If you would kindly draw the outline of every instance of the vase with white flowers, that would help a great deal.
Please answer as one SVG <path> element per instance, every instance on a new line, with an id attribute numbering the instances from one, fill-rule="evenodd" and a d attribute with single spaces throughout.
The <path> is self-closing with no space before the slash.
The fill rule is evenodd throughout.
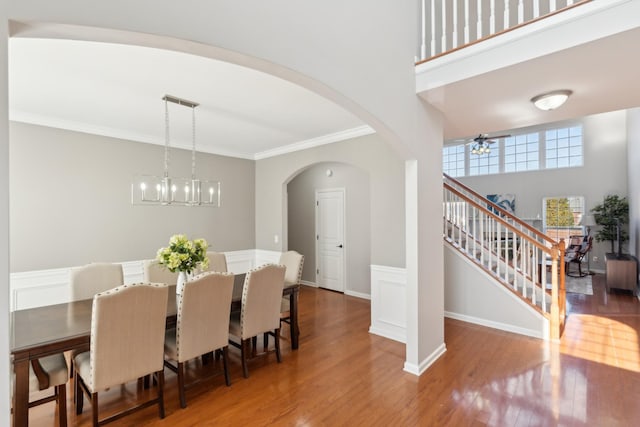
<path id="1" fill-rule="evenodd" d="M 170 238 L 169 246 L 158 249 L 156 260 L 172 272 L 178 272 L 178 279 L 175 293 L 180 294 L 185 283 L 188 279 L 189 275 L 198 268 L 207 269 L 209 262 L 207 255 L 207 251 L 208 245 L 205 239 L 199 239 L 189 240 L 185 234 L 176 234 Z"/>

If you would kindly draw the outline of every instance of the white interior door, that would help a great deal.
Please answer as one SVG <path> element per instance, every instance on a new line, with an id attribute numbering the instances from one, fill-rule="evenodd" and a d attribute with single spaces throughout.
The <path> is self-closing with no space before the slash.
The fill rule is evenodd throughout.
<path id="1" fill-rule="evenodd" d="M 316 283 L 321 287 L 337 291 L 344 292 L 344 276 L 345 254 L 344 248 L 345 244 L 344 237 L 344 189 L 334 189 L 330 190 L 320 190 L 316 192 L 316 252 L 317 256 L 316 265 Z"/>

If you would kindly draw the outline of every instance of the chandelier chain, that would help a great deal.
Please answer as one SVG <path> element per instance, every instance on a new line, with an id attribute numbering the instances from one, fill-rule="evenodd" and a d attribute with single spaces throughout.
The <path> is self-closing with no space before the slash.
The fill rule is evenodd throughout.
<path id="1" fill-rule="evenodd" d="M 164 159 L 164 177 L 168 179 L 169 173 L 169 149 L 170 133 L 169 112 L 168 101 L 165 96 L 165 136 Z"/>
<path id="2" fill-rule="evenodd" d="M 192 107 L 192 177 L 191 177 L 194 181 L 196 178 L 196 133 L 195 128 L 196 124 L 195 113 L 195 107 L 196 106 Z"/>

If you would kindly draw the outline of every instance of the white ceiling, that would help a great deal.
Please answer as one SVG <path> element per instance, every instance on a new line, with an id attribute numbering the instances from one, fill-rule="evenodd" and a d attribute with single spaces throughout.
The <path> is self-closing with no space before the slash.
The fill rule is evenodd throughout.
<path id="1" fill-rule="evenodd" d="M 200 103 L 196 110 L 198 151 L 255 159 L 374 132 L 355 116 L 333 103 L 301 87 L 267 74 L 221 61 L 171 51 L 127 45 L 69 40 L 12 37 L 10 41 L 9 68 L 10 118 L 14 120 L 157 144 L 164 144 L 164 104 L 161 99 L 165 93 Z M 637 88 L 640 56 L 633 54 L 640 43 L 640 27 L 607 37 L 421 92 L 421 96 L 444 113 L 444 135 L 446 140 L 472 137 L 480 133 L 499 133 L 541 124 L 577 118 L 597 113 L 640 106 L 640 92 Z M 190 148 L 190 109 L 170 104 L 171 146 Z M 529 100 L 534 96 L 554 89 L 570 89 L 574 92 L 565 105 L 554 111 L 538 111 Z"/>
<path id="2" fill-rule="evenodd" d="M 373 132 L 353 115 L 335 104 L 301 87 L 265 73 L 228 63 L 198 56 L 159 49 L 97 42 L 12 37 L 9 42 L 9 103 L 11 120 L 19 121 L 156 144 L 164 144 L 164 103 L 161 98 L 167 94 L 199 103 L 196 112 L 197 150 L 212 153 L 252 159 L 265 157 L 272 153 L 331 142 Z M 171 146 L 191 148 L 191 109 L 169 103 L 171 135 Z"/>

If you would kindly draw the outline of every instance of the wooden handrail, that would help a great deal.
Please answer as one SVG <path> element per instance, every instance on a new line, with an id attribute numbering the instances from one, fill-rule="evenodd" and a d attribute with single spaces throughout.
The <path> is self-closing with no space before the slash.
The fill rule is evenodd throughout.
<path id="1" fill-rule="evenodd" d="M 482 210 L 486 210 L 485 214 L 489 215 L 516 234 L 522 238 L 529 239 L 537 247 L 548 254 L 553 256 L 551 249 L 547 246 L 542 244 L 521 231 L 501 217 L 487 209 L 486 207 L 479 204 L 461 192 L 446 183 L 443 184 L 447 189 L 475 207 Z M 551 239 L 552 247 L 557 247 L 559 244 Z M 538 233 L 537 230 L 533 229 Z"/>
<path id="2" fill-rule="evenodd" d="M 575 3 L 556 10 L 547 14 L 516 25 L 514 26 L 480 38 L 468 43 L 456 47 L 424 59 L 415 63 L 416 66 L 426 63 L 445 56 L 468 47 L 475 45 L 482 42 L 513 31 L 551 17 L 563 12 L 565 12 L 579 6 L 589 3 L 594 0 L 580 0 Z"/>
<path id="3" fill-rule="evenodd" d="M 486 200 L 487 203 L 492 205 L 492 209 L 496 210 L 504 216 L 509 218 L 523 227 L 530 231 L 535 235 L 553 245 L 559 243 L 548 236 L 538 230 L 502 208 L 498 205 L 473 190 L 458 180 L 456 180 L 443 172 L 443 175 L 446 179 L 454 182 L 458 185 L 463 188 L 468 192 L 481 199 Z M 449 185 L 446 182 L 445 185 Z"/>

